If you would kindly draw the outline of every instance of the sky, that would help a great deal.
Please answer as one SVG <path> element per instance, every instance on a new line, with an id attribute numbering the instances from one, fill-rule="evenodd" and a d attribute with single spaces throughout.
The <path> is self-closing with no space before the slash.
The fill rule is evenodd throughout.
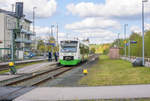
<path id="1" fill-rule="evenodd" d="M 24 3 L 24 13 L 28 19 L 32 20 L 33 7 L 36 7 L 35 12 L 35 29 L 37 36 L 45 40 L 50 33 L 50 29 L 51 25 L 54 25 L 55 27 L 53 28 L 54 32 L 54 36 L 56 36 L 56 27 L 57 23 L 59 27 L 59 40 L 65 39 L 68 38 L 74 38 L 85 39 L 89 38 L 91 44 L 111 43 L 112 42 L 117 38 L 118 38 L 118 33 L 120 33 L 120 38 L 124 38 L 124 24 L 128 24 L 127 29 L 127 37 L 131 35 L 131 32 L 136 32 L 140 33 L 141 31 L 141 18 L 142 0 L 0 0 L 0 8 L 3 9 L 8 10 L 12 10 L 12 4 L 13 4 L 17 1 L 25 2 Z M 150 29 L 150 1 L 144 3 L 145 7 L 145 30 Z"/>

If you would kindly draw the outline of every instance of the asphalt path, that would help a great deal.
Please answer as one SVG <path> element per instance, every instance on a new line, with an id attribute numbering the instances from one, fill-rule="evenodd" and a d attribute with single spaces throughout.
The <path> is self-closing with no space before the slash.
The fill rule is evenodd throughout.
<path id="1" fill-rule="evenodd" d="M 15 99 L 14 101 L 52 101 L 59 100 L 60 101 L 65 100 L 63 101 L 70 100 L 84 100 L 89 99 L 87 100 L 98 99 L 123 99 L 140 98 L 149 98 L 150 96 L 150 85 L 125 85 L 123 86 L 110 86 L 92 87 L 46 87 L 36 88 L 21 96 Z"/>

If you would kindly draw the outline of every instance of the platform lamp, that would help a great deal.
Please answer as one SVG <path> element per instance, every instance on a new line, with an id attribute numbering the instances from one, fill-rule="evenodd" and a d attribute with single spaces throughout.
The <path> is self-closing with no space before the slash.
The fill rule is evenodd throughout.
<path id="1" fill-rule="evenodd" d="M 35 50 L 37 47 L 37 42 L 35 30 L 35 9 L 38 8 L 34 6 L 33 9 L 33 20 L 32 25 L 33 23 L 33 27 L 32 31 L 33 29 L 33 33 L 35 36 Z"/>
<path id="2" fill-rule="evenodd" d="M 142 65 L 144 66 L 145 65 L 144 54 L 144 43 L 145 45 L 144 40 L 144 3 L 149 1 L 147 0 L 142 0 L 142 45 L 143 43 L 142 50 Z"/>
<path id="3" fill-rule="evenodd" d="M 125 53 L 124 51 L 124 55 L 126 58 L 126 42 L 127 44 L 126 37 L 126 28 L 128 25 L 129 24 L 124 24 L 124 42 L 125 46 L 124 44 L 124 49 Z"/>

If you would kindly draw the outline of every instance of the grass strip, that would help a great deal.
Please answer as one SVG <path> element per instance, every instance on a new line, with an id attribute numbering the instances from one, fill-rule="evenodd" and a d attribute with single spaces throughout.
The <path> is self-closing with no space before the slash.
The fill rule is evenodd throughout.
<path id="1" fill-rule="evenodd" d="M 109 56 L 102 55 L 98 58 L 100 58 L 97 64 L 96 64 L 92 67 L 88 69 L 88 75 L 82 78 L 79 82 L 79 84 L 84 85 L 93 86 L 97 86 L 118 85 L 122 85 L 139 84 L 150 84 L 150 68 L 142 67 L 133 67 L 131 63 L 127 61 L 123 60 L 112 60 L 107 57 Z"/>

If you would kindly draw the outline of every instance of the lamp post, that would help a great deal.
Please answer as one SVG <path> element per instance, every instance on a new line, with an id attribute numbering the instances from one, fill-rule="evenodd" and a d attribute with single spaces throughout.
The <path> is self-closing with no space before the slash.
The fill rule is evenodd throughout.
<path id="1" fill-rule="evenodd" d="M 118 47 L 119 49 L 120 39 L 119 38 L 120 34 L 119 32 L 118 35 Z"/>
<path id="2" fill-rule="evenodd" d="M 57 47 L 58 45 L 58 23 L 57 25 Z"/>
<path id="3" fill-rule="evenodd" d="M 53 37 L 53 29 L 54 25 L 51 25 L 51 37 Z"/>
<path id="4" fill-rule="evenodd" d="M 130 58 L 130 51 L 131 43 L 130 45 L 130 40 L 129 38 L 128 47 L 128 58 Z"/>
<path id="5" fill-rule="evenodd" d="M 35 9 L 38 7 L 33 7 L 33 34 L 35 34 L 35 48 L 36 50 L 37 42 L 36 41 L 38 40 L 36 40 L 35 27 Z"/>
<path id="6" fill-rule="evenodd" d="M 53 29 L 54 25 L 51 25 L 51 38 L 53 39 Z M 53 52 L 53 45 L 52 47 L 52 54 Z M 51 40 L 49 41 L 53 41 L 54 40 L 49 39 Z M 50 42 L 50 43 L 51 43 L 52 42 Z"/>
<path id="7" fill-rule="evenodd" d="M 124 45 L 125 43 L 124 48 L 124 52 L 125 50 L 124 55 L 126 58 L 126 28 L 128 25 L 129 24 L 124 24 Z"/>
<path id="8" fill-rule="evenodd" d="M 142 41 L 143 45 L 142 50 L 142 58 L 143 62 L 142 60 L 143 67 L 145 65 L 144 58 L 144 3 L 149 1 L 147 0 L 142 0 Z"/>

